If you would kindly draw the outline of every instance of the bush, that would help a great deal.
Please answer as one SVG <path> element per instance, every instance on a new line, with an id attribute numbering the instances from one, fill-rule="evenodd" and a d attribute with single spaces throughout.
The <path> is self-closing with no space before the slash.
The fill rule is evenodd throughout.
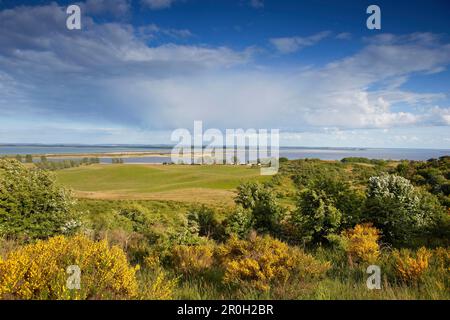
<path id="1" fill-rule="evenodd" d="M 297 281 L 306 281 L 320 277 L 329 269 L 329 264 L 320 262 L 298 249 L 290 247 L 286 244 L 269 236 L 259 237 L 253 234 L 249 240 L 241 240 L 234 237 L 230 238 L 225 244 L 219 247 L 218 252 L 218 258 L 225 272 L 223 280 L 224 284 L 230 284 L 238 286 L 244 289 L 248 288 L 263 291 L 268 291 L 271 287 L 284 284 L 295 276 Z"/>
<path id="2" fill-rule="evenodd" d="M 141 286 L 139 296 L 140 299 L 153 300 L 169 300 L 173 299 L 174 290 L 178 283 L 178 279 L 173 279 L 168 277 L 167 272 L 162 269 L 158 269 L 156 270 L 144 270 L 139 273 L 139 278 Z"/>
<path id="3" fill-rule="evenodd" d="M 355 262 L 361 262 L 374 263 L 378 258 L 380 254 L 379 246 L 378 242 L 380 234 L 378 230 L 370 224 L 357 224 L 354 228 L 346 230 L 342 234 L 345 240 L 345 247 L 350 263 Z"/>
<path id="4" fill-rule="evenodd" d="M 228 217 L 224 220 L 225 232 L 228 236 L 234 235 L 242 239 L 247 237 L 252 228 L 252 218 L 251 211 L 238 206 Z"/>
<path id="5" fill-rule="evenodd" d="M 382 230 L 385 241 L 396 244 L 406 244 L 415 236 L 426 231 L 439 221 L 443 215 L 444 210 L 439 204 L 435 197 L 428 193 L 415 188 L 410 181 L 402 177 L 393 175 L 370 177 L 367 192 L 367 198 L 365 208 L 365 212 L 366 220 L 374 223 L 376 227 Z"/>
<path id="6" fill-rule="evenodd" d="M 173 299 L 173 293 L 176 286 L 178 282 L 178 279 L 169 278 L 167 272 L 161 267 L 160 262 L 158 255 L 154 254 L 151 254 L 145 258 L 145 268 L 140 269 L 138 275 L 140 285 L 139 294 L 139 299 L 162 300 L 168 300 Z"/>
<path id="7" fill-rule="evenodd" d="M 393 254 L 396 261 L 396 269 L 399 276 L 403 281 L 410 282 L 416 282 L 422 279 L 423 274 L 427 271 L 429 264 L 429 260 L 432 256 L 432 252 L 423 247 L 416 252 L 415 257 L 413 256 L 411 251 L 407 249 L 403 249 L 394 251 Z"/>
<path id="8" fill-rule="evenodd" d="M 80 225 L 78 218 L 72 209 L 75 202 L 72 197 L 70 192 L 57 184 L 54 176 L 46 171 L 35 169 L 28 169 L 20 163 L 14 160 L 6 160 L 0 159 L 0 236 L 13 237 L 23 237 L 28 239 L 45 238 L 62 233 L 67 234 L 73 233 Z"/>
<path id="9" fill-rule="evenodd" d="M 212 266 L 213 262 L 214 247 L 208 244 L 204 244 L 202 245 L 195 245 L 191 246 L 185 245 L 178 245 L 173 248 L 172 253 L 172 262 L 175 270 L 183 274 L 188 275 L 198 274 L 203 272 Z"/>
<path id="10" fill-rule="evenodd" d="M 326 195 L 324 191 L 307 189 L 300 194 L 298 199 L 297 210 L 292 214 L 291 219 L 297 235 L 305 240 L 317 243 L 326 241 L 328 236 L 337 232 L 340 228 L 342 217 L 342 213 L 334 206 L 334 202 Z"/>
<path id="11" fill-rule="evenodd" d="M 120 208 L 118 212 L 119 215 L 126 218 L 131 222 L 133 231 L 140 233 L 144 235 L 148 235 L 150 233 L 151 227 L 154 222 L 152 218 L 149 210 L 145 207 L 136 203 L 126 205 Z"/>
<path id="12" fill-rule="evenodd" d="M 215 210 L 202 205 L 202 206 L 193 208 L 187 213 L 187 217 L 190 224 L 195 229 L 193 230 L 198 230 L 198 235 L 211 238 L 215 240 L 219 240 L 223 238 L 224 232 L 223 228 L 220 222 L 217 214 Z"/>
<path id="13" fill-rule="evenodd" d="M 449 272 L 450 270 L 450 249 L 446 248 L 439 247 L 433 250 L 433 260 L 438 270 L 443 273 L 447 274 L 447 276 L 450 276 Z"/>
<path id="14" fill-rule="evenodd" d="M 33 244 L 27 245 L 9 253 L 4 261 L 0 260 L 0 298 L 5 299 L 101 299 L 110 298 L 114 299 L 131 298 L 137 295 L 137 284 L 135 276 L 135 268 L 129 266 L 124 252 L 117 247 L 109 247 L 106 241 L 95 242 L 83 236 L 79 235 L 72 237 L 57 236 L 46 240 L 40 240 Z M 68 289 L 66 283 L 69 276 L 66 272 L 67 266 L 76 265 L 81 269 L 81 284 L 80 289 Z"/>
<path id="15" fill-rule="evenodd" d="M 405 161 L 401 163 L 396 167 L 395 172 L 400 175 L 412 181 L 416 185 L 424 186 L 429 192 L 437 196 L 441 204 L 447 207 L 450 207 L 450 161 L 450 156 L 444 156 L 437 159 L 430 159 L 426 162 L 418 161 Z"/>
<path id="16" fill-rule="evenodd" d="M 317 192 L 323 192 L 328 200 L 334 204 L 332 205 L 342 213 L 341 227 L 352 227 L 356 224 L 361 222 L 361 209 L 364 203 L 364 195 L 360 192 L 353 189 L 348 182 L 332 177 L 323 177 L 314 180 L 309 183 L 308 188 L 316 191 Z"/>
<path id="17" fill-rule="evenodd" d="M 251 210 L 252 214 L 252 225 L 258 232 L 265 233 L 277 234 L 280 229 L 280 222 L 284 215 L 284 210 L 276 201 L 272 191 L 258 183 L 252 182 L 239 185 L 237 189 L 238 193 L 235 199 L 236 204 L 241 206 L 245 209 Z"/>

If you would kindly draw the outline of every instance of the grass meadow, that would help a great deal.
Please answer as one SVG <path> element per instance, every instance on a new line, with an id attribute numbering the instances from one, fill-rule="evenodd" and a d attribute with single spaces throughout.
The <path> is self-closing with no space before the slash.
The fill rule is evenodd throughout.
<path id="1" fill-rule="evenodd" d="M 73 189 L 79 197 L 83 198 L 113 200 L 166 200 L 170 201 L 229 204 L 233 202 L 234 190 L 240 183 L 247 181 L 268 181 L 268 177 L 261 176 L 259 169 L 245 166 L 217 165 L 194 166 L 188 165 L 145 165 L 141 164 L 103 165 L 97 165 L 85 166 L 57 171 L 57 177 L 59 182 Z"/>

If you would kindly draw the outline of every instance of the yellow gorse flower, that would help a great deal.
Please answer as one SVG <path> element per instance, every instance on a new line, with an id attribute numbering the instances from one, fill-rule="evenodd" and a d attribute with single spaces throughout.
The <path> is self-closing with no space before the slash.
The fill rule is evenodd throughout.
<path id="1" fill-rule="evenodd" d="M 184 274 L 193 274 L 198 273 L 204 271 L 212 266 L 213 262 L 214 246 L 206 244 L 202 245 L 196 245 L 192 246 L 184 245 L 179 245 L 175 246 L 172 250 L 172 259 L 176 270 Z"/>
<path id="2" fill-rule="evenodd" d="M 429 260 L 432 256 L 432 252 L 424 247 L 421 247 L 416 253 L 415 257 L 413 257 L 410 251 L 405 249 L 398 251 L 394 251 L 394 256 L 396 260 L 396 268 L 397 272 L 402 280 L 407 281 L 412 281 L 414 282 L 420 280 L 422 276 L 428 268 L 429 264 Z"/>
<path id="3" fill-rule="evenodd" d="M 345 248 L 348 255 L 352 262 L 356 262 L 360 261 L 364 262 L 373 263 L 377 260 L 380 254 L 380 250 L 378 242 L 380 235 L 379 231 L 374 227 L 370 224 L 357 224 L 354 228 L 346 230 L 342 234 L 344 238 L 345 242 Z"/>
<path id="4" fill-rule="evenodd" d="M 71 237 L 58 236 L 45 240 L 40 240 L 35 243 L 27 245 L 9 253 L 5 260 L 0 261 L 0 299 L 85 299 L 128 298 L 134 297 L 137 292 L 137 284 L 135 276 L 135 268 L 129 266 L 125 253 L 118 247 L 109 247 L 106 241 L 95 242 L 81 235 Z M 66 273 L 67 267 L 74 264 L 81 269 L 80 284 L 80 289 L 68 289 L 67 280 L 70 275 Z"/>
<path id="5" fill-rule="evenodd" d="M 218 258 L 225 271 L 223 279 L 224 283 L 253 288 L 263 291 L 269 290 L 272 284 L 287 282 L 294 274 L 298 280 L 321 277 L 330 267 L 330 263 L 323 263 L 317 260 L 312 256 L 305 253 L 297 248 L 292 247 L 280 241 L 267 236 L 263 237 L 255 236 L 248 240 L 243 240 L 233 237 L 217 249 Z"/>

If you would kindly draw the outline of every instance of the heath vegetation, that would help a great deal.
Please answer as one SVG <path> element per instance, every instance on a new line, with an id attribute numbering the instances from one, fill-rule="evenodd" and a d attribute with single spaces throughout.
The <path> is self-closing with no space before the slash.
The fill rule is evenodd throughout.
<path id="1" fill-rule="evenodd" d="M 347 158 L 340 161 L 323 161 L 311 159 L 290 161 L 283 159 L 279 173 L 271 178 L 258 178 L 253 168 L 241 166 L 171 166 L 169 171 L 142 166 L 131 169 L 123 165 L 112 165 L 104 170 L 97 164 L 52 172 L 52 165 L 28 165 L 12 159 L 0 159 L 0 298 L 5 299 L 345 299 L 449 299 L 450 272 L 450 235 L 449 200 L 450 156 L 424 162 L 371 160 L 362 158 Z M 227 201 L 188 201 L 192 199 L 163 197 L 158 199 L 120 197 L 94 200 L 82 196 L 83 187 L 105 191 L 112 190 L 126 195 L 122 189 L 135 181 L 142 192 L 182 192 L 186 188 L 211 195 L 232 197 Z M 366 285 L 368 265 L 380 266 L 382 283 L 380 290 L 369 290 Z M 80 271 L 80 289 L 68 287 L 68 266 L 78 266 Z M 78 178 L 90 178 L 85 185 Z"/>

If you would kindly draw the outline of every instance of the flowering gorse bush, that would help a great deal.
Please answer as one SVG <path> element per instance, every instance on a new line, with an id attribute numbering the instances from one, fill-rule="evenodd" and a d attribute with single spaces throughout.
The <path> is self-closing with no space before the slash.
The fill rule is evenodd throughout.
<path id="1" fill-rule="evenodd" d="M 374 263 L 380 255 L 380 250 L 378 242 L 380 235 L 379 231 L 374 227 L 370 224 L 357 224 L 354 228 L 346 230 L 342 233 L 344 240 L 344 246 L 350 261 L 353 262 L 363 262 Z"/>
<path id="2" fill-rule="evenodd" d="M 416 282 L 422 279 L 422 277 L 427 270 L 429 266 L 429 261 L 432 256 L 432 252 L 424 247 L 421 247 L 415 254 L 415 258 L 409 249 L 395 250 L 393 253 L 396 263 L 396 270 L 399 276 L 403 281 L 410 282 Z"/>
<path id="3" fill-rule="evenodd" d="M 255 235 L 251 235 L 249 240 L 241 240 L 235 237 L 230 238 L 226 243 L 218 248 L 218 258 L 225 272 L 223 280 L 224 283 L 236 285 L 245 288 L 252 288 L 263 291 L 269 290 L 272 285 L 276 285 L 288 281 L 292 276 L 296 276 L 296 280 L 302 281 L 322 276 L 329 268 L 330 264 L 320 262 L 313 257 L 296 248 L 290 247 L 286 244 L 269 236 L 261 237 Z"/>
<path id="4" fill-rule="evenodd" d="M 449 276 L 450 276 L 450 249 L 448 248 L 439 247 L 433 250 L 433 262 L 435 263 L 437 268 L 440 272 L 445 273 Z"/>
<path id="5" fill-rule="evenodd" d="M 173 248 L 172 253 L 172 259 L 174 266 L 175 270 L 186 275 L 200 273 L 206 270 L 211 267 L 214 261 L 213 259 L 214 249 L 213 245 L 204 244 L 199 245 L 178 245 Z"/>
<path id="6" fill-rule="evenodd" d="M 165 270 L 161 266 L 159 257 L 155 254 L 151 254 L 144 259 L 145 268 L 141 269 L 139 272 L 140 287 L 139 294 L 139 299 L 160 300 L 168 300 L 173 299 L 174 290 L 178 282 L 178 278 L 170 278 Z"/>
<path id="7" fill-rule="evenodd" d="M 116 246 L 109 247 L 106 241 L 95 242 L 81 235 L 72 237 L 58 236 L 45 240 L 40 240 L 35 243 L 27 245 L 9 253 L 4 260 L 0 260 L 0 298 L 5 299 L 105 299 L 112 298 L 117 299 L 134 297 L 137 293 L 137 282 L 135 276 L 136 269 L 129 266 L 124 252 Z M 75 264 L 81 269 L 80 289 L 68 289 L 67 280 L 70 275 L 66 273 L 67 267 Z"/>

